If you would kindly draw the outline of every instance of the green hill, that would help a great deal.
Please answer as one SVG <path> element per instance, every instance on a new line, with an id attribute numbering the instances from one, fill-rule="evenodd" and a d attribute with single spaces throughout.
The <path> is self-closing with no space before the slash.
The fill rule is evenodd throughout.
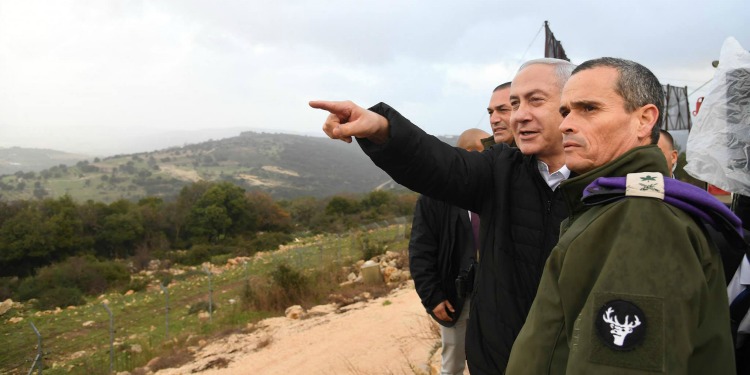
<path id="1" fill-rule="evenodd" d="M 360 193 L 370 191 L 389 181 L 389 177 L 371 162 L 356 145 L 333 141 L 327 138 L 280 134 L 246 132 L 235 137 L 149 152 L 83 160 L 67 165 L 61 162 L 50 168 L 34 172 L 32 168 L 0 176 L 0 199 L 5 201 L 62 196 L 66 193 L 78 201 L 89 200 L 111 202 L 120 199 L 136 200 L 148 196 L 170 198 L 176 196 L 182 187 L 197 180 L 230 181 L 249 190 L 263 190 L 277 199 L 289 199 L 302 196 L 324 197 L 344 192 Z"/>
<path id="2" fill-rule="evenodd" d="M 61 164 L 74 164 L 79 161 L 85 160 L 88 156 L 47 149 L 39 149 L 14 147 L 8 148 L 0 148 L 0 176 L 11 174 L 21 171 L 31 172 L 32 171 L 36 172 Z"/>

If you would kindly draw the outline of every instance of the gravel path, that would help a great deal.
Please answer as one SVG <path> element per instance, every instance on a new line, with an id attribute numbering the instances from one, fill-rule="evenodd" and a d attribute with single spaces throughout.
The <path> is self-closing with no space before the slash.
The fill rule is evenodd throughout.
<path id="1" fill-rule="evenodd" d="M 284 317 L 267 319 L 258 323 L 253 333 L 232 335 L 208 344 L 195 351 L 196 360 L 180 368 L 160 370 L 157 375 L 187 374 L 194 373 L 226 375 L 263 374 L 354 374 L 358 375 L 381 374 L 429 374 L 430 357 L 440 340 L 431 329 L 429 320 L 410 281 L 387 296 L 347 306 L 344 312 L 333 312 L 333 306 L 321 306 L 319 315 L 295 321 Z"/>

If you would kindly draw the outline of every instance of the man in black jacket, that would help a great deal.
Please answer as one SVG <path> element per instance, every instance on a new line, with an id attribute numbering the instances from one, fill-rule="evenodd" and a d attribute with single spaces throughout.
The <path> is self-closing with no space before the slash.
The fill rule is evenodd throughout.
<path id="1" fill-rule="evenodd" d="M 462 290 L 457 290 L 457 279 L 467 281 L 468 271 L 473 265 L 477 251 L 478 237 L 475 242 L 473 224 L 479 225 L 479 218 L 468 211 L 422 195 L 416 203 L 409 246 L 410 272 L 423 305 L 435 321 L 440 325 L 442 344 L 442 354 L 441 375 L 454 375 L 463 374 L 466 360 L 465 347 L 466 324 L 469 314 L 469 303 L 467 299 L 471 286 L 461 282 Z M 484 148 L 480 140 L 491 135 L 479 129 L 469 129 L 460 135 L 456 146 L 471 151 L 480 151 Z"/>
<path id="2" fill-rule="evenodd" d="M 512 111 L 510 122 L 518 148 L 496 145 L 481 153 L 469 152 L 459 148 L 454 148 L 427 134 L 383 102 L 367 110 L 349 102 L 333 102 L 313 101 L 310 105 L 330 112 L 322 130 L 330 137 L 350 142 L 355 136 L 360 146 L 376 164 L 402 185 L 436 199 L 442 200 L 479 214 L 481 218 L 480 255 L 467 330 L 466 349 L 470 372 L 474 375 L 502 373 L 506 367 L 512 345 L 525 320 L 537 290 L 545 262 L 559 235 L 559 224 L 568 214 L 563 198 L 556 189 L 560 182 L 569 176 L 562 146 L 562 135 L 558 128 L 562 120 L 559 110 L 561 90 L 575 65 L 566 61 L 553 59 L 541 59 L 528 62 L 522 66 L 512 82 L 510 96 Z"/>

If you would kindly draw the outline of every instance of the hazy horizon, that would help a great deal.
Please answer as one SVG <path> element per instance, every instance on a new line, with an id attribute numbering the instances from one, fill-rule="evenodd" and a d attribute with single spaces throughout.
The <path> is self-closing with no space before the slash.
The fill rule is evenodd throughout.
<path id="1" fill-rule="evenodd" d="M 443 0 L 359 2 L 205 2 L 192 0 L 135 2 L 122 0 L 95 2 L 79 0 L 0 0 L 0 147 L 42 148 L 97 155 L 139 152 L 236 135 L 244 130 L 324 136 L 320 129 L 326 113 L 307 107 L 310 99 L 352 100 L 365 107 L 385 101 L 432 135 L 452 135 L 470 127 L 488 128 L 486 108 L 493 87 L 512 78 L 521 62 L 543 56 L 545 19 L 574 63 L 601 56 L 616 56 L 638 61 L 652 70 L 664 85 L 687 86 L 691 109 L 715 71 L 710 62 L 717 59 L 725 38 L 734 36 L 746 49 L 750 47 L 750 27 L 742 15 L 750 14 L 750 1 L 730 0 L 711 4 L 695 0 L 654 2 L 641 0 L 618 3 L 575 0 L 564 2 L 507 3 L 483 0 L 460 4 Z"/>

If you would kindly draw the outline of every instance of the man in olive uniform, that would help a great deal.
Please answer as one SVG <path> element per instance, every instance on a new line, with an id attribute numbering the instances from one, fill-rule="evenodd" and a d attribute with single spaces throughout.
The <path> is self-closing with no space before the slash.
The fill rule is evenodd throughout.
<path id="1" fill-rule="evenodd" d="M 586 61 L 577 67 L 563 89 L 560 111 L 565 118 L 560 126 L 567 166 L 579 175 L 562 183 L 561 188 L 572 215 L 561 226 L 561 235 L 545 266 L 539 289 L 527 319 L 512 349 L 506 374 L 735 374 L 725 279 L 720 255 L 714 243 L 707 239 L 701 219 L 715 226 L 726 220 L 736 235 L 741 229 L 739 221 L 726 207 L 700 189 L 662 176 L 669 175 L 663 154 L 657 146 L 664 99 L 660 82 L 647 68 L 630 61 L 610 57 Z"/>

